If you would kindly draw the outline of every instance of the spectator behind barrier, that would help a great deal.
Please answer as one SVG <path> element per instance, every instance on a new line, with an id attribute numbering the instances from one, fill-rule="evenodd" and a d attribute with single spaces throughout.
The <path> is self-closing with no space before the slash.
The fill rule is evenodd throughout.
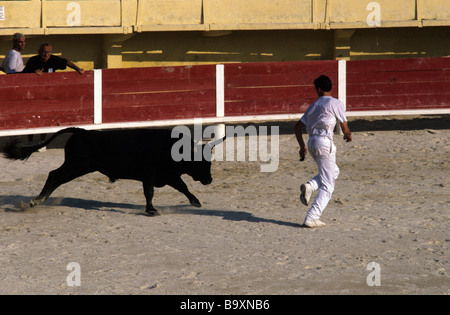
<path id="1" fill-rule="evenodd" d="M 13 47 L 8 53 L 2 63 L 0 69 L 1 70 L 6 73 L 9 74 L 21 73 L 24 69 L 24 65 L 22 57 L 20 52 L 25 48 L 25 36 L 21 33 L 15 33 L 13 36 Z"/>
<path id="2" fill-rule="evenodd" d="M 74 63 L 67 59 L 52 55 L 52 48 L 51 44 L 47 43 L 42 43 L 39 48 L 38 55 L 31 57 L 28 61 L 22 73 L 35 73 L 40 76 L 44 73 L 49 73 L 54 72 L 57 70 L 65 70 L 67 66 L 75 70 L 82 75 L 84 74 L 84 69 L 78 67 Z"/>

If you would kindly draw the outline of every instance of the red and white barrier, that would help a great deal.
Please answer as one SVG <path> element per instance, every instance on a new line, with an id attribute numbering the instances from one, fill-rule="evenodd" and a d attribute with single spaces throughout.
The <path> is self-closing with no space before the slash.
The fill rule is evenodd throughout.
<path id="1" fill-rule="evenodd" d="M 450 114 L 450 58 L 419 58 L 411 59 L 352 61 L 317 61 L 231 64 L 119 69 L 110 69 L 87 71 L 82 76 L 74 72 L 64 72 L 45 74 L 41 77 L 34 74 L 0 75 L 0 136 L 5 136 L 55 132 L 68 126 L 77 126 L 89 129 L 102 129 L 186 125 L 201 121 L 205 124 L 299 119 L 308 106 L 316 99 L 313 82 L 316 77 L 322 74 L 328 75 L 334 83 L 333 96 L 340 98 L 346 105 L 348 116 L 402 115 L 419 114 Z"/>
<path id="2" fill-rule="evenodd" d="M 414 58 L 409 59 L 369 60 L 347 62 L 347 82 L 346 86 L 347 94 L 347 109 L 348 115 L 359 116 L 394 115 L 399 114 L 403 115 L 418 114 L 450 114 L 450 58 Z"/>

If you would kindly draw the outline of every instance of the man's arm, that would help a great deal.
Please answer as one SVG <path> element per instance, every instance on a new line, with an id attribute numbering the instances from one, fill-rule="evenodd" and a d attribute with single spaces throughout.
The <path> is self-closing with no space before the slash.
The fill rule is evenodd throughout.
<path id="1" fill-rule="evenodd" d="M 22 73 L 37 73 L 38 75 L 42 75 L 42 70 L 40 69 L 39 68 L 36 61 L 36 55 L 35 57 L 31 57 L 27 62 L 24 69 L 23 69 Z M 35 72 L 38 70 L 40 70 L 40 73 Z"/>
<path id="2" fill-rule="evenodd" d="M 344 133 L 343 139 L 347 141 L 345 142 L 350 142 L 352 141 L 352 137 L 351 132 L 346 121 L 341 123 L 340 124 L 341 128 L 343 133 Z"/>
<path id="3" fill-rule="evenodd" d="M 306 126 L 302 121 L 298 121 L 296 125 L 295 126 L 295 134 L 300 147 L 300 153 L 299 151 L 300 157 L 300 161 L 302 161 L 305 159 L 307 152 L 307 148 L 305 143 L 303 139 L 302 133 L 302 129 Z"/>
<path id="4" fill-rule="evenodd" d="M 68 66 L 76 71 L 80 74 L 83 75 L 84 73 L 84 69 L 80 68 L 74 64 L 74 63 L 69 60 L 67 60 L 67 66 Z"/>

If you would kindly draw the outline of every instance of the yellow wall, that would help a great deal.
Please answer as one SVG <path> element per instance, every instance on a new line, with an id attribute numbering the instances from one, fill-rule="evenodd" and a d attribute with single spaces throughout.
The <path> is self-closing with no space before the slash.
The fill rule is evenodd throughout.
<path id="1" fill-rule="evenodd" d="M 4 8 L 4 19 L 0 19 L 0 59 L 11 49 L 11 35 L 18 31 L 27 35 L 27 46 L 23 53 L 24 61 L 35 54 L 40 43 L 46 41 L 53 44 L 54 53 L 69 59 L 86 69 L 234 62 L 286 61 L 337 59 L 364 59 L 450 56 L 450 0 L 221 0 L 24 0 L 20 1 L 0 1 L 0 8 Z M 369 4 L 374 2 L 379 5 L 379 11 Z"/>
<path id="2" fill-rule="evenodd" d="M 372 59 L 403 58 L 426 57 L 450 57 L 450 27 L 440 27 L 436 28 L 412 28 L 356 30 L 351 39 L 352 44 L 351 49 L 351 60 Z"/>
<path id="3" fill-rule="evenodd" d="M 107 68 L 105 55 L 113 60 L 108 68 L 127 67 L 138 67 L 231 62 L 260 62 L 283 61 L 320 60 L 334 59 L 335 44 L 334 37 L 335 30 L 304 30 L 278 31 L 234 31 L 227 35 L 214 37 L 205 37 L 202 32 L 146 32 L 129 36 L 91 35 L 64 35 L 32 36 L 27 38 L 26 50 L 22 53 L 25 62 L 30 57 L 36 54 L 40 43 L 46 41 L 52 43 L 55 54 L 71 60 L 84 69 Z M 366 29 L 356 30 L 350 38 L 350 56 L 351 60 L 366 59 L 430 57 L 450 56 L 448 41 L 450 34 L 450 27 L 436 27 L 432 28 Z M 11 39 L 5 37 L 0 43 L 0 59 L 4 56 L 11 47 Z M 107 43 L 112 43 L 109 51 Z"/>
<path id="4" fill-rule="evenodd" d="M 370 2 L 375 2 L 379 4 L 381 21 L 389 21 L 393 22 L 398 21 L 410 21 L 416 19 L 416 2 L 409 0 L 380 0 L 374 1 L 352 0 L 335 0 L 330 2 L 330 21 L 336 23 L 366 22 L 368 15 L 375 10 L 373 6 L 369 6 Z"/>
<path id="5" fill-rule="evenodd" d="M 202 0 L 141 0 L 139 3 L 139 11 L 137 15 L 137 25 L 167 25 L 200 24 L 202 23 Z"/>
<path id="6" fill-rule="evenodd" d="M 121 25 L 121 0 L 101 0 L 79 1 L 58 1 L 57 0 L 44 2 L 44 14 L 45 18 L 44 22 L 46 27 L 60 27 L 77 26 L 81 27 L 92 26 L 100 26 L 113 27 Z M 79 15 L 79 23 L 77 20 L 77 15 Z"/>
<path id="7" fill-rule="evenodd" d="M 227 35 L 214 37 L 206 37 L 202 32 L 158 32 L 138 34 L 125 42 L 123 46 L 123 67 L 134 67 L 142 65 L 156 66 L 167 65 L 173 65 L 182 63 L 193 64 L 231 62 L 259 62 L 328 59 L 333 57 L 328 45 L 332 40 L 332 33 L 328 31 L 236 31 Z"/>
<path id="8" fill-rule="evenodd" d="M 205 4 L 205 21 L 209 24 L 217 24 L 227 26 L 223 28 L 235 28 L 242 24 L 252 24 L 301 23 L 308 23 L 312 22 L 312 10 L 311 1 L 307 0 L 248 0 L 244 1 L 234 0 L 208 0 Z"/>
<path id="9" fill-rule="evenodd" d="M 74 33 L 83 34 L 87 33 L 122 34 L 152 30 L 167 31 L 196 30 L 253 30 L 276 29 L 322 29 L 367 28 L 372 26 L 367 23 L 368 17 L 375 13 L 381 21 L 378 27 L 433 26 L 450 26 L 450 1 L 446 0 L 279 0 L 24 0 L 12 1 L 0 1 L 0 5 L 5 11 L 4 19 L 0 21 L 0 34 L 7 35 L 15 29 L 24 29 L 30 34 L 61 34 Z"/>

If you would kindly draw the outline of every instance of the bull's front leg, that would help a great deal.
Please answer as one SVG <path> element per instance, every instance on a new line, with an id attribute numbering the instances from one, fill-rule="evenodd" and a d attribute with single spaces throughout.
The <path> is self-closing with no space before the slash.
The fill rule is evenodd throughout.
<path id="1" fill-rule="evenodd" d="M 154 184 L 147 181 L 143 181 L 143 187 L 144 193 L 146 200 L 146 211 L 147 215 L 152 216 L 158 216 L 160 215 L 159 211 L 154 208 L 152 202 L 152 201 L 154 194 Z"/>
<path id="2" fill-rule="evenodd" d="M 188 199 L 191 205 L 195 207 L 200 207 L 202 206 L 199 200 L 189 191 L 187 186 L 184 182 L 180 177 L 178 177 L 167 184 L 169 185 L 185 195 Z"/>

